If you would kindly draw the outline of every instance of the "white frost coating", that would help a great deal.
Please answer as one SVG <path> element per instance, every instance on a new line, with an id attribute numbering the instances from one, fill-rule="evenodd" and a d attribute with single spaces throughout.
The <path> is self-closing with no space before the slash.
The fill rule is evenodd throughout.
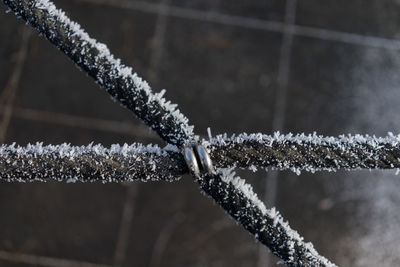
<path id="1" fill-rule="evenodd" d="M 75 36 L 94 47 L 100 51 L 99 58 L 106 58 L 106 60 L 112 64 L 112 72 L 117 74 L 119 76 L 130 79 L 134 82 L 135 86 L 132 90 L 142 91 L 148 96 L 148 103 L 155 101 L 162 108 L 167 111 L 165 116 L 166 118 L 172 116 L 177 123 L 188 136 L 193 136 L 193 126 L 189 125 L 188 118 L 183 115 L 177 108 L 177 104 L 171 104 L 168 100 L 168 103 L 163 96 L 165 92 L 164 88 L 160 93 L 153 93 L 148 83 L 141 78 L 137 74 L 133 72 L 132 68 L 124 65 L 120 61 L 120 59 L 116 59 L 105 44 L 99 42 L 95 39 L 90 37 L 81 27 L 78 23 L 70 20 L 61 9 L 57 9 L 55 5 L 51 1 L 45 0 L 37 0 L 35 7 L 46 11 L 57 20 L 64 24 L 68 28 L 71 30 L 73 36 Z M 100 85 L 104 82 L 98 77 Z"/>
<path id="2" fill-rule="evenodd" d="M 86 146 L 75 146 L 65 143 L 58 145 L 45 145 L 41 142 L 34 144 L 29 144 L 24 147 L 15 144 L 9 145 L 0 145 L 0 154 L 8 153 L 12 152 L 21 155 L 29 154 L 38 155 L 54 155 L 62 158 L 66 157 L 73 158 L 83 154 L 94 152 L 99 155 L 106 154 L 120 154 L 124 156 L 131 154 L 135 155 L 148 153 L 149 154 L 153 154 L 159 156 L 168 156 L 167 151 L 179 151 L 175 146 L 169 145 L 162 149 L 156 145 L 149 145 L 145 146 L 141 144 L 135 144 L 131 145 L 125 144 L 124 145 L 114 144 L 109 148 L 104 147 L 101 145 L 92 143 Z"/>
<path id="3" fill-rule="evenodd" d="M 161 150 L 174 152 L 181 153 L 181 151 L 177 146 L 170 144 L 168 144 Z"/>
<path id="4" fill-rule="evenodd" d="M 209 128 L 208 126 L 207 130 L 209 141 L 213 140 L 212 139 L 212 135 L 210 126 Z"/>
<path id="5" fill-rule="evenodd" d="M 258 197 L 254 191 L 251 185 L 246 183 L 244 179 L 237 177 L 235 172 L 231 169 L 226 168 L 222 168 L 217 170 L 221 178 L 224 182 L 229 183 L 235 187 L 235 189 L 242 193 L 248 200 L 262 212 L 262 214 L 270 219 L 274 221 L 274 227 L 280 227 L 285 233 L 289 237 L 286 241 L 286 247 L 290 249 L 289 254 L 291 255 L 295 255 L 295 244 L 307 248 L 309 255 L 306 255 L 306 258 L 313 258 L 326 266 L 336 266 L 324 257 L 318 254 L 311 243 L 306 243 L 300 235 L 295 230 L 291 229 L 287 221 L 285 221 L 278 211 L 274 207 L 270 209 L 267 209 L 262 201 Z M 289 256 L 290 259 L 293 259 L 292 256 Z"/>
<path id="6" fill-rule="evenodd" d="M 180 153 L 178 148 L 172 145 L 161 148 L 155 145 L 149 145 L 145 146 L 140 144 L 125 145 L 113 144 L 109 149 L 101 145 L 92 143 L 86 146 L 72 146 L 66 143 L 58 145 L 43 145 L 43 143 L 29 144 L 26 147 L 18 146 L 14 143 L 11 145 L 0 145 L 0 179 L 8 181 L 44 181 L 47 179 L 56 179 L 60 181 L 64 180 L 68 183 L 79 181 L 97 180 L 115 182 L 140 180 L 144 181 L 153 180 L 163 180 L 172 181 L 180 178 L 175 174 L 170 173 L 167 169 L 171 171 L 179 169 L 179 165 L 167 166 L 163 163 L 172 164 L 177 164 L 173 161 L 169 162 L 170 157 L 175 153 Z"/>
<path id="7" fill-rule="evenodd" d="M 264 204 L 258 197 L 254 192 L 251 185 L 245 182 L 245 180 L 240 178 L 236 176 L 236 173 L 232 170 L 234 169 L 229 169 L 221 168 L 223 169 L 218 169 L 218 173 L 221 174 L 221 177 L 223 181 L 227 183 L 231 183 L 235 188 L 241 192 L 252 202 L 265 214 L 273 215 L 272 214 L 268 209 L 267 210 Z"/>
<path id="8" fill-rule="evenodd" d="M 292 133 L 286 134 L 282 134 L 278 131 L 271 135 L 265 135 L 260 133 L 248 134 L 244 133 L 237 135 L 233 135 L 229 137 L 225 134 L 216 136 L 208 141 L 204 140 L 204 144 L 208 147 L 214 146 L 217 150 L 221 146 L 232 144 L 239 144 L 247 142 L 254 142 L 264 146 L 272 147 L 274 145 L 296 144 L 302 146 L 311 152 L 317 147 L 323 147 L 328 151 L 334 151 L 345 152 L 355 148 L 359 148 L 363 150 L 368 159 L 379 160 L 379 152 L 374 153 L 386 145 L 395 148 L 400 148 L 400 135 L 394 135 L 390 131 L 386 137 L 380 137 L 356 134 L 341 135 L 337 137 L 317 135 L 316 133 L 306 135 L 305 133 L 294 135 Z M 298 174 L 303 170 L 312 172 L 324 170 L 333 172 L 341 168 L 348 169 L 361 169 L 356 162 L 346 162 L 347 166 L 339 163 L 336 159 L 332 159 L 333 166 L 327 166 L 322 162 L 319 167 L 306 161 L 301 163 L 300 167 L 293 166 L 295 162 L 291 159 L 284 158 L 277 160 L 276 166 L 271 166 L 271 169 L 286 170 L 290 170 Z M 358 155 L 352 152 L 350 155 L 355 158 L 359 158 Z M 249 165 L 248 168 L 254 171 L 256 166 Z M 297 147 L 293 146 L 290 148 L 296 151 Z M 362 148 L 368 145 L 368 151 Z M 391 164 L 390 167 L 395 169 L 395 165 Z M 361 157 L 359 161 L 366 160 Z M 328 154 L 325 159 L 330 159 Z"/>
<path id="9" fill-rule="evenodd" d="M 267 135 L 259 133 L 248 134 L 244 133 L 237 135 L 233 135 L 228 138 L 226 134 L 217 136 L 210 141 L 209 144 L 221 144 L 228 142 L 242 143 L 246 141 L 256 141 L 262 143 L 267 143 L 272 144 L 276 142 L 280 143 L 291 142 L 300 144 L 304 143 L 308 143 L 316 145 L 325 145 L 360 144 L 367 144 L 373 147 L 379 148 L 383 144 L 390 144 L 393 146 L 399 146 L 400 142 L 400 134 L 395 136 L 392 132 L 388 132 L 388 136 L 384 137 L 379 137 L 359 134 L 353 135 L 349 134 L 345 135 L 339 135 L 338 137 L 317 135 L 316 132 L 307 135 L 303 133 L 294 135 L 292 133 L 282 134 L 278 131 L 271 135 Z"/>
<path id="10" fill-rule="evenodd" d="M 247 168 L 250 168 L 248 169 L 252 171 L 255 172 L 259 169 L 254 165 L 251 165 Z"/>

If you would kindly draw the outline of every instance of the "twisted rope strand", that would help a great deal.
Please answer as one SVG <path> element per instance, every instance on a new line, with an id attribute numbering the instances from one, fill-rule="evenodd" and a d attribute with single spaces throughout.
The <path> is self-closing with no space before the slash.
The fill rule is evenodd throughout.
<path id="1" fill-rule="evenodd" d="M 351 170 L 356 169 L 389 169 L 400 168 L 400 135 L 395 136 L 389 133 L 388 137 L 379 137 L 355 135 L 344 135 L 337 137 L 324 137 L 316 134 L 308 135 L 282 135 L 277 132 L 273 135 L 251 134 L 241 134 L 237 136 L 228 137 L 221 135 L 203 142 L 209 149 L 209 154 L 217 168 L 247 168 L 253 170 L 257 168 L 273 168 L 281 170 L 291 170 L 297 173 L 301 171 L 335 171 L 339 169 Z M 53 179 L 72 181 L 74 176 L 80 181 L 96 180 L 117 182 L 136 180 L 146 181 L 151 180 L 175 180 L 189 172 L 179 148 L 170 145 L 163 149 L 153 145 L 144 146 L 140 144 L 124 145 L 112 145 L 109 149 L 100 145 L 74 146 L 67 144 L 43 146 L 42 142 L 24 147 L 13 145 L 0 145 L 0 179 L 14 181 L 27 181 Z"/>
<path id="2" fill-rule="evenodd" d="M 317 171 L 336 171 L 340 169 L 350 170 L 359 169 L 389 169 L 400 168 L 400 135 L 395 136 L 391 132 L 385 137 L 379 137 L 364 135 L 342 135 L 338 137 L 324 137 L 315 133 L 308 135 L 301 134 L 295 135 L 290 134 L 284 135 L 277 132 L 273 135 L 253 134 L 242 134 L 228 138 L 226 135 L 220 135 L 213 138 L 205 143 L 210 151 L 210 156 L 216 166 L 225 168 L 230 167 L 248 168 L 254 170 L 258 167 L 265 168 L 272 168 L 282 170 L 291 170 L 297 173 L 304 171 L 314 172 Z"/>
<path id="3" fill-rule="evenodd" d="M 255 238 L 268 247 L 277 256 L 281 258 L 282 262 L 289 266 L 336 266 L 324 257 L 318 254 L 311 243 L 305 242 L 296 231 L 292 230 L 289 225 L 275 209 L 267 209 L 254 192 L 251 186 L 242 179 L 235 177 L 235 173 L 228 169 L 219 169 L 215 175 L 203 176 L 197 180 L 203 190 L 217 202 L 221 207 L 247 230 L 255 236 Z"/>
<path id="4" fill-rule="evenodd" d="M 127 145 L 112 145 L 109 149 L 100 145 L 74 146 L 67 144 L 44 146 L 41 142 L 23 147 L 14 145 L 0 145 L 0 180 L 13 181 L 45 181 L 51 179 L 55 179 L 59 181 L 75 182 L 98 181 L 106 182 L 141 181 L 172 181 L 180 179 L 181 176 L 188 171 L 181 154 L 175 147 L 169 146 L 163 149 L 152 145 L 144 146 L 139 144 Z"/>

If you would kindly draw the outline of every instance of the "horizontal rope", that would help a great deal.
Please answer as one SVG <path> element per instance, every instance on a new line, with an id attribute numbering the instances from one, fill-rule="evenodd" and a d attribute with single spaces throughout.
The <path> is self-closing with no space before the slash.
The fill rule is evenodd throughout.
<path id="1" fill-rule="evenodd" d="M 163 98 L 165 90 L 163 90 L 159 93 L 153 93 L 148 83 L 133 72 L 132 68 L 122 64 L 120 59 L 115 58 L 111 53 L 105 44 L 99 42 L 88 35 L 77 23 L 70 20 L 62 10 L 56 8 L 52 2 L 45 0 L 30 1 L 2 0 L 15 14 L 19 16 L 36 29 L 60 50 L 65 54 L 90 76 L 116 100 L 132 111 L 150 127 L 158 133 L 166 142 L 180 146 L 187 140 L 194 139 L 193 126 L 189 126 L 187 118 L 177 109 L 177 105 L 173 104 Z"/>
<path id="2" fill-rule="evenodd" d="M 283 135 L 278 132 L 273 135 L 253 134 L 242 134 L 228 138 L 226 135 L 220 135 L 204 143 L 209 150 L 210 156 L 215 166 L 224 168 L 231 167 L 247 168 L 255 171 L 258 167 L 265 168 L 270 168 L 282 170 L 291 170 L 297 173 L 304 171 L 314 172 L 317 171 L 335 171 L 341 169 L 349 170 L 358 169 L 391 169 L 400 168 L 400 135 L 396 136 L 390 133 L 387 137 L 379 137 L 364 135 L 342 135 L 338 137 L 325 137 L 317 134 L 307 135 L 302 134 L 298 135 L 287 134 Z"/>
<path id="3" fill-rule="evenodd" d="M 214 165 L 218 168 L 232 168 L 236 167 L 254 170 L 258 168 L 273 168 L 281 170 L 291 170 L 297 173 L 301 171 L 335 171 L 339 169 L 351 170 L 356 169 L 391 169 L 400 168 L 400 136 L 375 137 L 358 135 L 354 136 L 325 137 L 318 135 L 283 135 L 277 133 L 273 135 L 251 134 L 243 134 L 229 138 L 221 135 L 204 142 Z M 13 176 L 13 180 L 25 181 L 34 179 L 39 180 L 53 177 L 64 180 L 78 175 L 80 180 L 101 180 L 105 181 L 144 180 L 175 180 L 189 172 L 182 155 L 176 147 L 170 146 L 166 149 L 162 149 L 157 146 L 143 146 L 139 144 L 120 146 L 115 144 L 110 148 L 105 148 L 101 145 L 73 146 L 67 144 L 43 146 L 41 143 L 24 147 L 12 145 L 8 146 L 0 146 L 0 174 L 2 179 Z M 104 178 L 99 177 L 104 169 Z M 68 157 L 68 153 L 72 153 L 73 157 Z M 30 161 L 32 165 L 25 163 Z"/>
<path id="4" fill-rule="evenodd" d="M 100 145 L 74 146 L 67 144 L 45 146 L 40 143 L 24 147 L 13 145 L 0 145 L 0 180 L 11 181 L 45 181 L 51 179 L 70 182 L 80 181 L 84 182 L 89 181 L 115 182 L 132 181 L 140 180 L 141 181 L 173 181 L 179 179 L 182 175 L 188 171 L 185 164 L 182 160 L 182 155 L 174 147 L 170 146 L 162 149 L 157 146 L 144 146 L 139 144 L 127 145 L 112 145 L 109 149 Z"/>

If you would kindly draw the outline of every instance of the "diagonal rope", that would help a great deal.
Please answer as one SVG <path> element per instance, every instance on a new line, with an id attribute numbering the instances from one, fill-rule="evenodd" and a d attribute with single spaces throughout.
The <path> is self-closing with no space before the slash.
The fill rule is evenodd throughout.
<path id="1" fill-rule="evenodd" d="M 150 127 L 154 130 L 167 142 L 181 148 L 186 143 L 195 141 L 199 139 L 193 132 L 193 127 L 188 125 L 188 119 L 176 109 L 176 105 L 166 101 L 163 97 L 164 91 L 157 94 L 153 93 L 147 83 L 134 73 L 131 68 L 121 64 L 119 59 L 115 59 L 106 46 L 89 37 L 77 23 L 73 22 L 60 10 L 55 7 L 53 3 L 47 0 L 2 0 L 6 5 L 18 16 L 35 28 L 86 72 L 96 80 L 96 82 L 124 106 L 130 109 Z M 274 214 L 273 209 L 263 211 L 256 203 L 262 203 L 244 182 L 236 183 L 229 173 L 220 170 L 214 175 L 204 175 L 195 179 L 202 189 L 210 196 L 235 219 L 239 222 L 259 240 L 266 245 L 289 266 L 308 265 L 330 266 L 334 265 L 317 253 L 309 243 L 305 243 L 302 238 L 292 232 L 289 226 L 285 223 L 286 227 L 280 227 L 282 219 L 276 220 L 272 216 L 270 220 L 264 218 L 266 214 Z M 262 221 L 268 227 L 251 227 L 258 224 Z"/>
<path id="2" fill-rule="evenodd" d="M 219 169 L 215 175 L 202 176 L 198 181 L 202 189 L 210 196 L 238 222 L 258 240 L 263 244 L 269 247 L 270 251 L 281 258 L 282 262 L 290 266 L 335 266 L 326 258 L 318 254 L 311 243 L 307 243 L 297 232 L 291 229 L 289 225 L 275 209 L 276 208 L 267 209 L 254 192 L 251 186 L 242 179 L 238 177 L 229 169 Z"/>
<path id="3" fill-rule="evenodd" d="M 62 10 L 56 8 L 52 2 L 45 0 L 31 1 L 5 0 L 3 2 L 13 11 L 47 38 L 53 44 L 73 61 L 83 70 L 87 73 L 116 100 L 120 102 L 123 106 L 131 110 L 150 127 L 158 133 L 166 142 L 177 145 L 182 145 L 185 141 L 194 137 L 193 126 L 188 126 L 188 119 L 177 109 L 177 105 L 171 103 L 163 98 L 165 90 L 158 93 L 154 93 L 146 81 L 142 80 L 131 68 L 121 63 L 120 59 L 115 58 L 111 53 L 105 44 L 99 42 L 91 37 L 76 23 L 70 20 Z"/>

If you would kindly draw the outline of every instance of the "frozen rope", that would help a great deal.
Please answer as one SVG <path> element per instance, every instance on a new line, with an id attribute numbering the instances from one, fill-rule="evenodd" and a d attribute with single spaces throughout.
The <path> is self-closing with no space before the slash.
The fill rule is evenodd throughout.
<path id="1" fill-rule="evenodd" d="M 289 225 L 275 209 L 267 209 L 254 192 L 251 186 L 242 179 L 238 177 L 229 169 L 219 169 L 215 175 L 203 175 L 197 180 L 203 190 L 210 196 L 229 214 L 248 231 L 254 235 L 256 239 L 268 247 L 277 256 L 281 258 L 282 262 L 289 266 L 336 266 L 324 257 L 318 254 L 311 243 L 305 242 L 301 236 L 295 231 L 291 229 Z"/>
<path id="2" fill-rule="evenodd" d="M 282 216 L 273 208 L 268 210 L 254 192 L 251 185 L 247 184 L 242 178 L 236 177 L 234 172 L 230 169 L 219 168 L 215 171 L 212 165 L 208 152 L 203 145 L 195 145 L 191 146 L 185 146 L 184 153 L 185 159 L 192 175 L 193 175 L 203 191 L 225 210 L 235 221 L 239 223 L 258 240 L 269 248 L 271 252 L 280 257 L 282 262 L 289 266 L 336 266 L 324 257 L 318 254 L 311 243 L 306 243 L 298 233 L 290 228 L 289 224 L 283 220 Z"/>
<path id="3" fill-rule="evenodd" d="M 63 11 L 56 8 L 53 3 L 47 0 L 28 1 L 14 0 L 2 0 L 6 5 L 15 13 L 35 28 L 69 57 L 80 67 L 96 80 L 99 85 L 103 87 L 117 100 L 123 105 L 130 109 L 150 127 L 158 133 L 166 142 L 176 145 L 181 148 L 185 144 L 198 140 L 193 131 L 193 127 L 188 125 L 188 119 L 175 108 L 177 107 L 163 98 L 164 90 L 157 94 L 152 93 L 150 87 L 129 68 L 121 64 L 119 59 L 114 58 L 106 46 L 89 37 L 77 23 L 70 21 Z M 204 175 L 196 180 L 202 189 L 218 203 L 235 219 L 251 232 L 247 227 L 248 223 L 245 219 L 239 220 L 231 210 L 251 210 L 253 215 L 250 219 L 252 225 L 261 220 L 263 215 L 258 212 L 256 206 L 242 206 L 249 204 L 248 196 L 240 193 L 238 185 L 228 181 L 222 172 L 214 175 Z M 279 250 L 272 250 L 289 265 L 303 265 L 302 257 L 293 257 L 293 255 L 302 255 L 301 247 L 291 242 L 282 244 L 282 246 L 289 246 L 290 255 L 281 254 Z M 269 226 L 267 235 L 272 235 L 271 240 L 287 228 L 280 228 L 271 221 L 266 221 Z M 225 204 L 217 197 L 221 196 L 228 197 L 229 193 L 238 199 L 243 199 L 243 202 Z M 257 196 L 253 195 L 253 201 L 259 202 Z M 252 232 L 257 238 L 259 233 Z M 221 190 L 226 190 L 225 195 Z"/>
<path id="4" fill-rule="evenodd" d="M 83 30 L 79 24 L 70 20 L 62 10 L 56 8 L 54 4 L 47 0 L 28 1 L 10 0 L 2 0 L 14 13 L 36 29 L 60 50 L 76 63 L 80 68 L 86 72 L 117 101 L 132 111 L 150 127 L 154 130 L 167 142 L 176 145 L 181 146 L 186 140 L 194 138 L 193 130 L 193 126 L 189 126 L 187 118 L 177 109 L 177 105 L 165 100 L 164 96 L 165 90 L 158 93 L 154 93 L 146 81 L 142 80 L 131 68 L 122 64 L 120 59 L 115 58 L 111 53 L 105 44 L 99 42 L 91 37 Z"/>
<path id="5" fill-rule="evenodd" d="M 253 134 L 240 134 L 236 136 L 228 137 L 225 135 L 220 135 L 213 138 L 205 143 L 210 151 L 210 155 L 215 165 L 222 168 L 232 167 L 247 168 L 255 171 L 258 167 L 265 168 L 271 168 L 281 170 L 291 170 L 297 173 L 304 171 L 314 172 L 317 171 L 335 171 L 341 169 L 349 170 L 358 169 L 391 169 L 400 168 L 400 135 L 394 135 L 390 133 L 385 137 L 379 137 L 364 135 L 341 135 L 337 137 L 324 137 L 315 133 L 310 135 L 300 134 L 296 135 L 288 134 L 284 135 L 277 132 L 273 135 Z"/>
<path id="6" fill-rule="evenodd" d="M 162 150 L 160 147 L 151 145 L 145 146 L 139 144 L 127 145 L 111 145 L 110 149 L 100 145 L 72 146 L 68 144 L 54 145 L 43 145 L 41 142 L 23 147 L 15 145 L 0 145 L 0 180 L 25 182 L 30 181 L 45 181 L 51 179 L 70 182 L 80 181 L 82 182 L 91 181 L 114 182 L 134 181 L 138 180 L 143 181 L 172 181 L 180 179 L 181 176 L 188 171 L 185 164 L 182 160 L 182 156 L 180 152 L 177 148 L 169 145 Z"/>
<path id="7" fill-rule="evenodd" d="M 356 169 L 389 169 L 400 168 L 400 135 L 396 136 L 390 133 L 387 137 L 379 137 L 355 135 L 344 135 L 337 137 L 324 137 L 316 134 L 308 135 L 284 135 L 277 133 L 273 135 L 251 134 L 242 134 L 230 137 L 220 135 L 204 143 L 208 148 L 211 161 L 219 168 L 247 168 L 253 170 L 257 168 L 275 168 L 281 170 L 291 170 L 297 173 L 302 170 L 313 172 L 322 170 L 329 171 L 335 171 L 342 168 L 347 170 Z M 188 172 L 187 166 L 178 148 L 171 146 L 162 149 L 157 146 L 144 146 L 139 144 L 127 145 L 112 145 L 109 149 L 100 145 L 74 146 L 67 144 L 46 146 L 40 143 L 24 147 L 13 145 L 0 145 L 0 179 L 14 181 L 25 181 L 53 179 L 73 181 L 75 176 L 80 181 L 96 180 L 117 182 L 139 180 L 175 180 Z M 199 166 L 208 166 L 202 162 L 200 157 Z"/>

